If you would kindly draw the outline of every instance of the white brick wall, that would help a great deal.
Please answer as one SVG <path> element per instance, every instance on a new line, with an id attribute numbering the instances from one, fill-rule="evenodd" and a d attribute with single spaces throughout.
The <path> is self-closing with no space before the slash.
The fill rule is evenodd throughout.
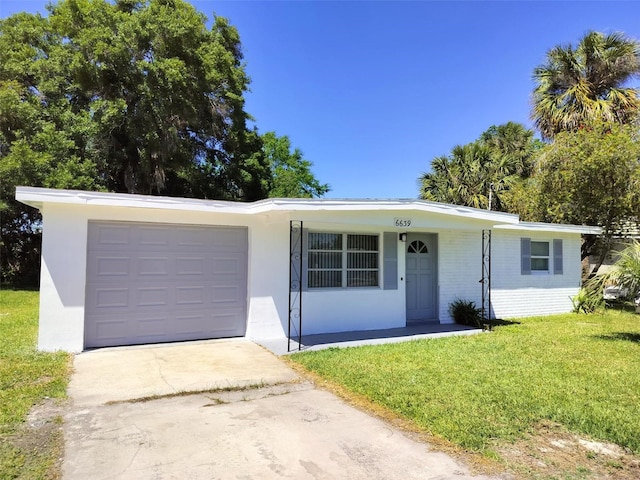
<path id="1" fill-rule="evenodd" d="M 439 318 L 441 323 L 448 323 L 453 322 L 448 313 L 449 304 L 456 299 L 469 300 L 474 301 L 479 308 L 481 306 L 482 294 L 480 281 L 482 277 L 482 242 L 481 231 L 450 230 L 441 232 L 438 236 L 439 246 Z"/>
<path id="2" fill-rule="evenodd" d="M 572 308 L 571 297 L 577 294 L 580 287 L 581 272 L 580 251 L 580 236 L 555 233 L 517 232 L 493 230 L 492 247 L 492 301 L 493 313 L 496 318 L 520 317 L 570 312 Z M 543 274 L 521 275 L 520 240 L 523 236 L 536 241 L 547 241 L 552 243 L 553 239 L 563 239 L 563 275 Z M 553 256 L 549 261 L 553 264 Z"/>
<path id="3" fill-rule="evenodd" d="M 580 286 L 581 267 L 580 260 L 580 236 L 556 233 L 518 232 L 493 229 L 492 234 L 492 289 L 491 293 L 492 313 L 495 318 L 510 318 L 570 312 L 572 308 L 571 297 L 577 294 Z M 442 323 L 451 322 L 448 310 L 449 304 L 457 298 L 474 301 L 479 308 L 482 301 L 482 290 L 479 282 L 482 276 L 482 246 L 481 231 L 448 230 L 439 232 L 439 318 Z M 521 275 L 521 263 L 520 240 L 523 236 L 534 240 L 551 242 L 555 239 L 563 239 L 563 275 L 545 274 Z M 549 260 L 553 264 L 553 255 Z"/>

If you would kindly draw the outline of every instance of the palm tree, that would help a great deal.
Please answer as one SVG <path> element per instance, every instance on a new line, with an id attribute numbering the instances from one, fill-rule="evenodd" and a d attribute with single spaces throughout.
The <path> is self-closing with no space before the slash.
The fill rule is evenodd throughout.
<path id="1" fill-rule="evenodd" d="M 534 71 L 534 79 L 537 84 L 533 93 L 533 103 L 532 118 L 544 139 L 552 139 L 560 131 L 574 131 L 594 120 L 606 121 L 626 124 L 637 118 L 640 111 L 640 100 L 637 89 L 623 86 L 630 80 L 640 74 L 640 44 L 620 33 L 604 34 L 592 31 L 586 34 L 575 49 L 571 45 L 555 47 L 548 52 L 546 63 L 537 67 Z"/>
<path id="2" fill-rule="evenodd" d="M 508 174 L 517 174 L 527 179 L 532 173 L 536 151 L 542 147 L 543 143 L 539 140 L 534 138 L 534 131 L 527 128 L 520 123 L 510 121 L 497 126 L 493 125 L 480 135 L 479 141 L 491 148 L 495 155 L 502 157 L 502 163 L 507 162 L 512 168 Z"/>
<path id="3" fill-rule="evenodd" d="M 529 177 L 533 164 L 533 157 L 541 141 L 533 139 L 533 132 L 520 124 L 512 122 L 506 124 L 490 127 L 476 142 L 454 147 L 449 155 L 434 158 L 431 163 L 431 171 L 419 177 L 420 197 L 427 200 L 501 211 L 507 211 L 507 194 L 516 182 Z M 490 192 L 492 198 L 489 206 Z"/>

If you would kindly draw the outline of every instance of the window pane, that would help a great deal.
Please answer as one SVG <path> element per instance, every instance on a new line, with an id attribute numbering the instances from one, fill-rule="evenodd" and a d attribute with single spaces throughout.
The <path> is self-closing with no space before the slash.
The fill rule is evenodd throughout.
<path id="1" fill-rule="evenodd" d="M 549 242 L 531 242 L 531 255 L 534 256 L 549 256 Z"/>
<path id="2" fill-rule="evenodd" d="M 320 288 L 337 287 L 341 287 L 342 277 L 342 273 L 340 270 L 336 271 L 327 270 L 329 271 L 308 271 L 308 286 L 311 288 Z"/>
<path id="3" fill-rule="evenodd" d="M 310 232 L 307 237 L 308 241 L 308 270 L 307 275 L 309 288 L 330 288 L 379 286 L 379 235 L 355 235 L 331 233 Z M 346 265 L 343 259 L 346 253 Z M 345 276 L 347 285 L 344 284 Z"/>
<path id="4" fill-rule="evenodd" d="M 347 250 L 375 251 L 378 251 L 378 236 L 372 235 L 348 235 L 347 242 Z"/>
<path id="5" fill-rule="evenodd" d="M 347 287 L 357 287 L 374 286 L 378 286 L 378 271 L 347 271 Z"/>
<path id="6" fill-rule="evenodd" d="M 338 269 L 342 268 L 342 252 L 318 252 L 310 251 L 308 255 L 308 268 L 313 269 Z"/>
<path id="7" fill-rule="evenodd" d="M 408 253 L 423 253 L 427 254 L 428 253 L 428 249 L 425 243 L 419 240 L 418 240 L 411 242 L 411 243 L 408 248 Z"/>
<path id="8" fill-rule="evenodd" d="M 349 252 L 347 259 L 347 269 L 378 269 L 378 253 L 353 253 Z"/>
<path id="9" fill-rule="evenodd" d="M 547 258 L 531 258 L 531 270 L 534 271 L 548 271 L 549 269 L 549 259 Z"/>
<path id="10" fill-rule="evenodd" d="M 308 235 L 308 250 L 342 250 L 342 234 L 322 233 L 316 233 L 310 232 Z"/>

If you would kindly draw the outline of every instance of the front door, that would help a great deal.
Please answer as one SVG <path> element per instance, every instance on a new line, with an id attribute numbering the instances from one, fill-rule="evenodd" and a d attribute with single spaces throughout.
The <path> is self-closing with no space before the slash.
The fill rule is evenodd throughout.
<path id="1" fill-rule="evenodd" d="M 437 319 L 436 309 L 437 303 L 437 236 L 433 234 L 419 234 L 411 233 L 407 235 L 406 248 L 406 310 L 407 323 L 417 323 Z"/>

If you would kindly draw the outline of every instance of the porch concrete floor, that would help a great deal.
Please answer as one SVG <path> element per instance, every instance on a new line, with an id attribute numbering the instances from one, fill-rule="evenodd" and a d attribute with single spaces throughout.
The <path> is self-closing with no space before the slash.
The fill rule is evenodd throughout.
<path id="1" fill-rule="evenodd" d="M 303 335 L 299 345 L 297 335 L 292 335 L 289 352 L 287 348 L 287 339 L 264 340 L 257 342 L 277 355 L 282 355 L 295 352 L 320 350 L 335 347 L 341 348 L 402 342 L 421 339 L 473 334 L 482 333 L 482 329 L 456 324 L 442 324 L 433 322 L 396 328 L 375 330 L 353 331 L 323 334 Z"/>

